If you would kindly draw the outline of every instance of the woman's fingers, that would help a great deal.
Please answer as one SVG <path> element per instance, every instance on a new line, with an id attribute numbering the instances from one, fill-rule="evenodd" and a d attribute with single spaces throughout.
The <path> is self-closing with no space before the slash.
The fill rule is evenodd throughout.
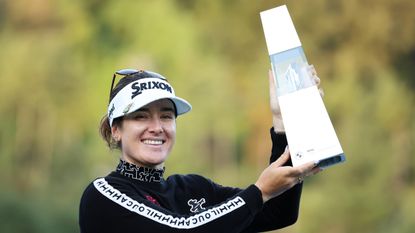
<path id="1" fill-rule="evenodd" d="M 323 169 L 320 168 L 320 167 L 316 167 L 312 169 L 311 174 L 310 172 L 307 176 L 315 175 L 323 170 Z"/>
<path id="2" fill-rule="evenodd" d="M 275 80 L 273 76 L 273 74 L 271 70 L 270 69 L 268 74 L 269 80 L 269 88 L 271 111 L 275 114 L 280 114 L 279 104 L 278 102 L 276 90 L 276 85 Z"/>
<path id="3" fill-rule="evenodd" d="M 320 84 L 321 84 L 321 80 L 320 79 L 317 75 L 317 73 L 315 69 L 314 65 L 309 65 L 308 68 L 309 75 L 311 76 L 314 82 L 317 86 L 320 93 L 321 97 L 324 97 L 324 92 Z"/>
<path id="4" fill-rule="evenodd" d="M 274 162 L 276 166 L 279 166 L 277 167 L 284 165 L 288 160 L 290 156 L 290 152 L 289 151 L 288 146 L 287 146 L 283 154 Z"/>
<path id="5" fill-rule="evenodd" d="M 320 83 L 321 81 L 319 77 L 315 76 L 313 77 L 314 79 L 314 81 L 318 87 L 320 87 Z"/>
<path id="6" fill-rule="evenodd" d="M 272 88 L 274 91 L 276 86 L 275 83 L 275 82 L 271 68 L 270 70 L 269 68 L 268 73 L 269 81 L 270 89 Z"/>
<path id="7" fill-rule="evenodd" d="M 297 167 L 300 174 L 303 175 L 304 175 L 310 172 L 312 169 L 316 167 L 316 163 L 312 161 L 310 162 L 308 162 Z"/>
<path id="8" fill-rule="evenodd" d="M 292 169 L 291 176 L 303 178 L 316 174 L 322 170 L 322 169 L 318 167 L 316 162 L 311 161 L 311 162 L 306 163 L 296 167 L 292 167 Z M 289 160 L 290 156 L 290 154 L 288 146 L 287 146 L 284 152 L 273 164 L 273 166 L 281 167 L 282 166 Z"/>
<path id="9" fill-rule="evenodd" d="M 296 167 L 296 172 L 292 175 L 295 176 L 298 182 L 302 182 L 306 177 L 314 175 L 322 171 L 323 170 L 319 167 L 318 167 L 316 162 L 309 162 Z"/>

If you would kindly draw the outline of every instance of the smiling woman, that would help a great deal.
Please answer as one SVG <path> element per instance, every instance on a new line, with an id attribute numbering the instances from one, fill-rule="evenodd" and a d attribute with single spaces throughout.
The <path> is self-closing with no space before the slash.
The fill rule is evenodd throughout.
<path id="1" fill-rule="evenodd" d="M 122 159 L 128 162 L 142 166 L 154 168 L 163 168 L 164 163 L 174 144 L 176 135 L 175 108 L 173 102 L 168 99 L 161 99 L 148 104 L 136 111 L 126 115 L 120 125 L 112 127 L 112 134 L 115 139 L 121 142 Z"/>
<path id="2" fill-rule="evenodd" d="M 221 186 L 204 177 L 196 175 L 173 175 L 164 180 L 164 163 L 173 148 L 176 137 L 176 117 L 191 110 L 191 105 L 185 100 L 176 96 L 173 88 L 162 75 L 153 72 L 127 69 L 115 72 L 124 76 L 113 89 L 115 74 L 112 81 L 107 115 L 101 121 L 100 133 L 111 148 L 116 148 L 121 150 L 120 161 L 116 169 L 105 177 L 96 179 L 85 190 L 81 199 L 79 217 L 80 228 L 82 233 L 95 232 L 105 233 L 114 232 L 255 232 L 281 228 L 294 223 L 297 219 L 303 178 L 320 171 L 313 162 L 295 168 L 291 166 L 285 133 L 271 130 L 271 137 L 273 144 L 271 156 L 271 165 L 263 171 L 256 183 L 244 189 Z M 280 121 L 277 103 L 271 101 L 274 115 L 274 122 Z M 271 82 L 270 89 L 274 88 Z"/>
<path id="3" fill-rule="evenodd" d="M 168 108 L 174 108 L 175 117 L 178 115 L 183 114 L 191 110 L 191 105 L 185 100 L 175 96 L 174 90 L 167 81 L 167 79 L 161 75 L 150 71 L 137 70 L 131 69 L 118 70 L 114 75 L 110 91 L 110 102 L 108 106 L 108 114 L 104 116 L 101 122 L 100 133 L 110 148 L 114 148 L 121 149 L 121 141 L 114 137 L 111 127 L 115 125 L 120 128 L 121 121 L 131 113 L 148 104 L 161 99 L 169 99 L 174 105 Z M 114 81 L 117 74 L 126 76 L 119 81 L 117 85 L 113 88 Z"/>

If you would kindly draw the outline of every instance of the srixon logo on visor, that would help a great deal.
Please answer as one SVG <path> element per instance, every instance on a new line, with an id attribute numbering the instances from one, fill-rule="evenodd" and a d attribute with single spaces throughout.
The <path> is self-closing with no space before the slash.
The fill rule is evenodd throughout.
<path id="1" fill-rule="evenodd" d="M 147 82 L 136 82 L 132 84 L 132 89 L 134 90 L 132 93 L 131 99 L 132 99 L 138 95 L 140 95 L 144 90 L 157 89 L 165 90 L 171 93 L 172 93 L 172 89 L 171 86 L 163 82 L 155 81 L 149 81 Z"/>

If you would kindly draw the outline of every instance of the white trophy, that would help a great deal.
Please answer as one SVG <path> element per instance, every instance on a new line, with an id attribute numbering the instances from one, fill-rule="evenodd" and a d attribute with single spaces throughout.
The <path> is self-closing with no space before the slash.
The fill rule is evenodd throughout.
<path id="1" fill-rule="evenodd" d="M 345 156 L 332 124 L 317 86 L 308 71 L 309 65 L 306 58 L 300 41 L 289 13 L 287 7 L 284 5 L 260 13 L 261 19 L 271 63 L 274 78 L 276 82 L 278 98 L 288 143 L 290 149 L 293 166 L 297 166 L 310 161 L 318 162 L 318 166 L 324 168 L 345 161 Z"/>

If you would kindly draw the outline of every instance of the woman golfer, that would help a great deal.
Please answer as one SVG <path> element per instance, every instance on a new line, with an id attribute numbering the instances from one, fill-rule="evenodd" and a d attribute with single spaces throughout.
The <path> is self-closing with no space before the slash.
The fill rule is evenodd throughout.
<path id="1" fill-rule="evenodd" d="M 191 110 L 191 105 L 185 100 L 176 96 L 173 88 L 161 74 L 148 71 L 126 69 L 117 71 L 113 78 L 107 114 L 102 121 L 100 131 L 109 146 L 121 150 L 120 161 L 113 172 L 104 177 L 94 180 L 86 189 L 81 198 L 79 218 L 80 228 L 82 233 L 173 232 L 207 232 L 212 233 L 227 232 L 258 232 L 282 228 L 292 224 L 297 220 L 302 183 L 304 177 L 317 173 L 320 169 L 313 162 L 292 168 L 286 139 L 281 123 L 279 108 L 276 98 L 273 79 L 270 74 L 271 105 L 274 126 L 270 131 L 272 143 L 271 164 L 262 172 L 257 181 L 245 188 L 224 187 L 204 177 L 197 175 L 180 175 L 164 176 L 164 163 L 174 146 L 176 135 L 176 117 Z M 125 76 L 112 88 L 116 74 Z"/>

